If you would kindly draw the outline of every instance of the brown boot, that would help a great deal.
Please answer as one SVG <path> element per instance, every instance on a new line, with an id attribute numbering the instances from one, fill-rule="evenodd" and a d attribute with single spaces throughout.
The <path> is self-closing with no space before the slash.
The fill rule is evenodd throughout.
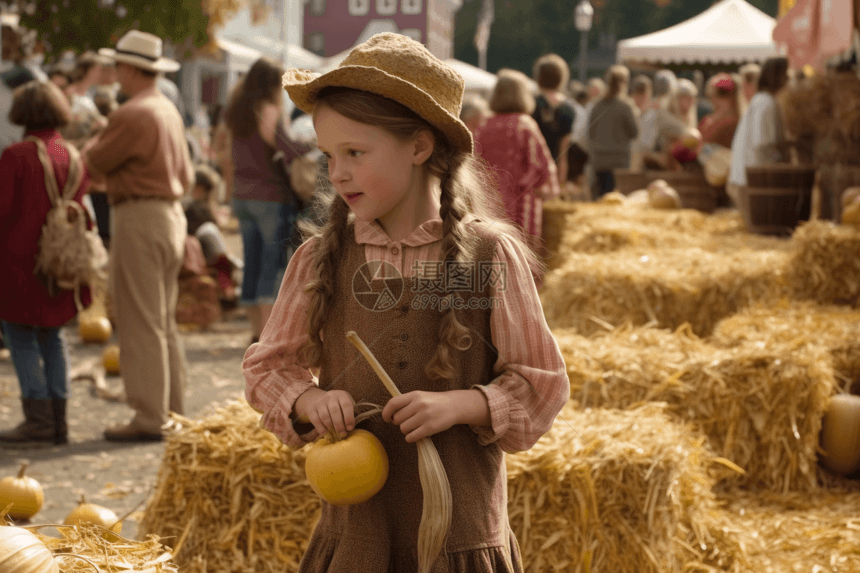
<path id="1" fill-rule="evenodd" d="M 66 419 L 66 409 L 67 399 L 52 399 L 52 404 L 55 436 L 54 443 L 59 445 L 68 443 L 68 427 Z"/>
<path id="2" fill-rule="evenodd" d="M 0 432 L 0 443 L 50 442 L 54 442 L 56 438 L 53 408 L 51 400 L 30 399 L 22 399 L 22 407 L 25 420 L 15 428 L 4 432 Z"/>

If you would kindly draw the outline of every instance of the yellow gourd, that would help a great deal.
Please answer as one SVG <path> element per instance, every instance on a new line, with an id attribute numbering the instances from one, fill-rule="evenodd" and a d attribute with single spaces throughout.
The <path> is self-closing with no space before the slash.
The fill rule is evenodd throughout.
<path id="1" fill-rule="evenodd" d="M 119 534 L 122 530 L 122 523 L 113 511 L 107 508 L 93 504 L 87 503 L 84 496 L 81 496 L 79 505 L 68 514 L 64 521 L 64 525 L 74 525 L 93 524 L 101 526 L 108 529 L 113 532 Z"/>
<path id="2" fill-rule="evenodd" d="M 841 216 L 841 223 L 847 225 L 852 225 L 856 226 L 860 225 L 860 197 L 856 197 L 853 201 L 845 205 L 843 208 Z"/>
<path id="3" fill-rule="evenodd" d="M 17 477 L 8 476 L 0 480 L 0 511 L 11 503 L 12 507 L 8 512 L 8 516 L 13 519 L 28 519 L 37 513 L 42 507 L 44 500 L 44 495 L 42 487 L 35 479 L 25 476 L 28 463 L 22 463 Z"/>
<path id="4" fill-rule="evenodd" d="M 843 475 L 849 475 L 860 469 L 860 396 L 841 394 L 832 397 L 824 416 L 822 424 L 821 439 L 821 444 L 826 454 L 821 456 L 821 464 L 835 473 Z"/>
<path id="5" fill-rule="evenodd" d="M 306 475 L 311 486 L 318 495 L 332 505 L 351 505 L 361 503 L 373 497 L 384 485 L 388 477 L 389 465 L 388 457 L 382 444 L 372 433 L 362 429 L 355 429 L 342 439 L 334 440 L 330 437 L 322 437 L 308 452 L 305 464 Z"/>
<path id="6" fill-rule="evenodd" d="M 0 570 L 4 573 L 59 573 L 59 567 L 52 554 L 45 544 L 36 535 L 25 529 L 12 526 L 0 526 Z"/>
<path id="7" fill-rule="evenodd" d="M 120 373 L 120 350 L 118 345 L 111 345 L 104 349 L 102 356 L 102 360 L 105 371 L 109 374 L 115 375 Z"/>
<path id="8" fill-rule="evenodd" d="M 108 318 L 104 316 L 85 316 L 80 318 L 79 323 L 79 332 L 82 339 L 86 342 L 102 343 L 106 342 L 110 339 L 112 332 L 111 324 Z"/>

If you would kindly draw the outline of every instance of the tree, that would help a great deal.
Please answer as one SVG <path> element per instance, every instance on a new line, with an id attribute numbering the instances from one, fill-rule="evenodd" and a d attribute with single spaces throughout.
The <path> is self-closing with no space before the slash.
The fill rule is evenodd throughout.
<path id="1" fill-rule="evenodd" d="M 56 56 L 69 49 L 78 52 L 113 46 L 122 34 L 132 28 L 152 33 L 185 50 L 204 47 L 209 40 L 211 32 L 247 4 L 259 4 L 272 0 L 15 0 L 21 15 L 21 24 L 25 27 L 36 31 L 44 45 L 48 56 Z M 184 57 L 191 54 L 178 54 Z"/>
<path id="2" fill-rule="evenodd" d="M 515 68 L 530 75 L 533 62 L 542 54 L 554 51 L 574 66 L 578 57 L 579 35 L 574 24 L 574 8 L 578 0 L 495 0 L 495 20 L 491 30 L 488 51 L 488 70 L 494 72 L 503 67 Z M 594 24 L 589 34 L 589 48 L 594 49 L 602 33 L 613 32 L 618 40 L 650 33 L 679 23 L 700 13 L 713 4 L 713 0 L 669 0 L 591 0 L 595 10 Z M 464 5 L 456 15 L 455 23 L 454 56 L 464 62 L 477 63 L 477 52 L 472 42 L 475 32 L 481 0 L 465 0 Z M 773 17 L 777 14 L 778 0 L 746 0 Z"/>

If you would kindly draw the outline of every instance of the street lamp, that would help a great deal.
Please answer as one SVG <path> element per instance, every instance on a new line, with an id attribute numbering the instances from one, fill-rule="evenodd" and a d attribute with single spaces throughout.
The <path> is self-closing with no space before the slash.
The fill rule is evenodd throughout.
<path id="1" fill-rule="evenodd" d="M 580 41 L 579 75 L 580 81 L 584 83 L 588 80 L 586 78 L 587 70 L 587 54 L 588 34 L 592 26 L 594 10 L 589 0 L 581 0 L 575 8 L 575 25 L 581 36 Z"/>

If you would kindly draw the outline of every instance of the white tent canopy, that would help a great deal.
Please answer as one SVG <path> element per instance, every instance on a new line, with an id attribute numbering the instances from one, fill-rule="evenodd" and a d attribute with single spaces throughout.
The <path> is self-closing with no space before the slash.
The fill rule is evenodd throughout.
<path id="1" fill-rule="evenodd" d="M 676 63 L 720 63 L 754 61 L 762 61 L 779 53 L 771 35 L 777 21 L 744 0 L 721 0 L 697 16 L 664 30 L 618 42 L 616 59 L 620 62 L 641 61 L 667 64 Z"/>

